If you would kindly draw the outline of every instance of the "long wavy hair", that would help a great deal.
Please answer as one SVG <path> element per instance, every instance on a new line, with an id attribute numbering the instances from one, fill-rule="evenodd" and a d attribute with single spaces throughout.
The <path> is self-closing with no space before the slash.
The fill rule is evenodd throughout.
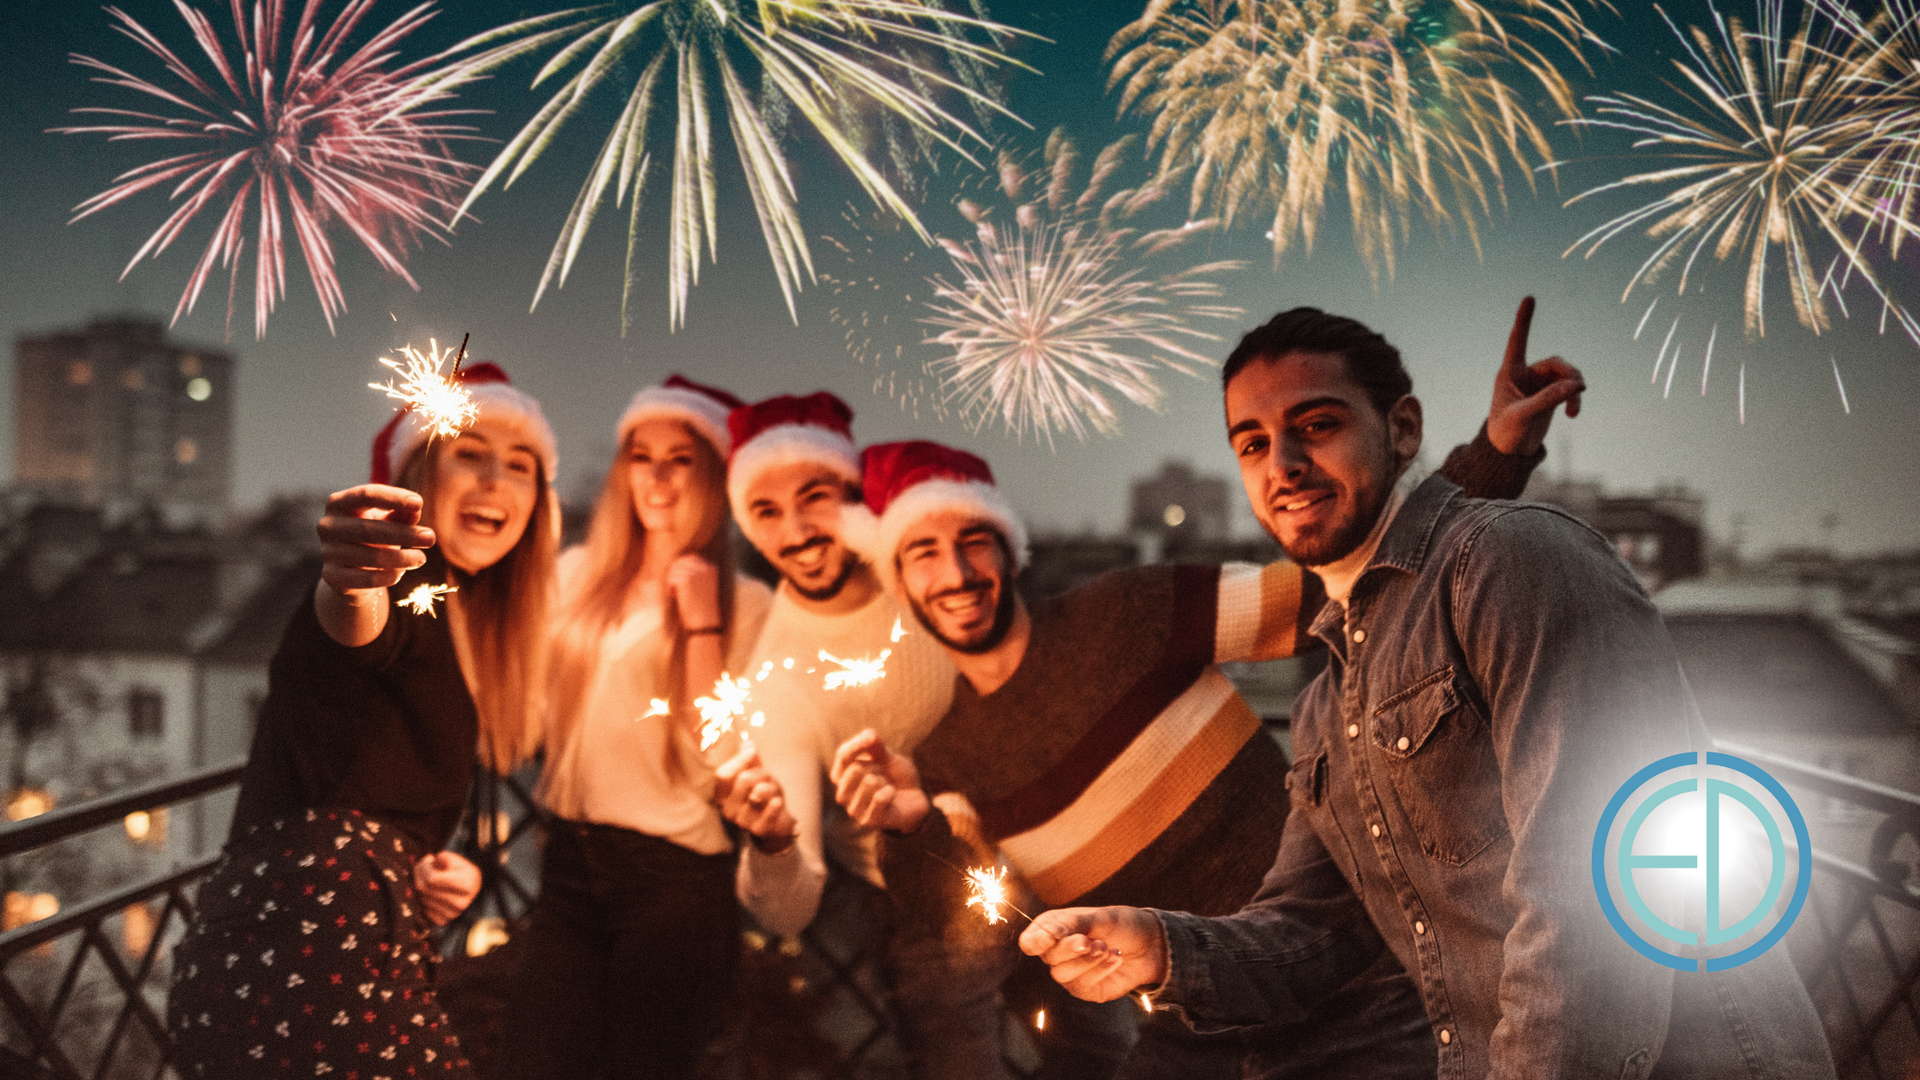
<path id="1" fill-rule="evenodd" d="M 631 585 L 641 572 L 645 549 L 645 528 L 635 507 L 627 462 L 630 448 L 623 442 L 607 472 L 591 518 L 580 569 L 567 575 L 554 622 L 548 731 L 551 746 L 559 746 L 580 717 L 585 692 L 600 661 L 601 646 L 621 617 Z M 695 465 L 687 493 L 701 501 L 701 518 L 688 551 L 702 556 L 719 570 L 722 655 L 729 654 L 733 641 L 734 568 L 727 524 L 728 505 L 723 460 L 707 440 L 687 426 L 695 448 Z M 686 628 L 676 608 L 669 601 L 663 630 L 672 638 L 668 661 L 669 682 L 667 697 L 675 720 L 684 731 L 692 711 L 691 700 L 709 688 L 684 686 Z"/>
<path id="2" fill-rule="evenodd" d="M 445 596 L 451 636 L 479 718 L 479 759 L 498 774 L 507 774 L 537 751 L 544 722 L 548 661 L 547 619 L 554 586 L 560 526 L 557 503 L 540 464 L 535 475 L 536 496 L 530 519 L 515 546 L 496 563 L 470 575 L 448 565 L 457 590 Z M 398 484 L 419 494 L 423 501 L 423 521 L 432 522 L 439 454 L 447 452 L 452 440 L 432 440 L 410 454 L 399 473 Z"/>

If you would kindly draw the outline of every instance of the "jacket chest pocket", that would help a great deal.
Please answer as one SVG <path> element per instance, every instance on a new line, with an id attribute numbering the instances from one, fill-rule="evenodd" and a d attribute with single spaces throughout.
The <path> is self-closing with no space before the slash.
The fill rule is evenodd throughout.
<path id="1" fill-rule="evenodd" d="M 1370 719 L 1371 739 L 1425 854 L 1449 865 L 1462 865 L 1507 831 L 1501 795 L 1501 779 L 1489 728 L 1475 707 L 1459 691 L 1451 664 L 1418 680 L 1378 704 Z"/>

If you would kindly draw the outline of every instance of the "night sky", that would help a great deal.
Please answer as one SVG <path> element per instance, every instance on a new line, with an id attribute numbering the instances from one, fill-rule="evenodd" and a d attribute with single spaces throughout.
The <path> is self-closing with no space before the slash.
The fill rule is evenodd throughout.
<path id="1" fill-rule="evenodd" d="M 1707 496 L 1710 526 L 1723 539 L 1739 524 L 1746 554 L 1830 539 L 1847 553 L 1912 547 L 1920 529 L 1920 349 L 1896 332 L 1877 334 L 1877 308 L 1862 289 L 1847 295 L 1855 317 L 1821 338 L 1793 324 L 1781 276 L 1774 281 L 1765 340 L 1741 339 L 1737 266 L 1713 275 L 1711 292 L 1685 300 L 1681 361 L 1668 398 L 1648 379 L 1676 302 L 1670 290 L 1639 342 L 1632 337 L 1651 292 L 1620 303 L 1621 289 L 1649 243 L 1629 238 L 1588 261 L 1560 256 L 1577 237 L 1631 203 L 1561 204 L 1574 193 L 1650 164 L 1631 160 L 1620 139 L 1558 132 L 1565 170 L 1534 197 L 1510 170 L 1511 206 L 1486 228 L 1483 259 L 1464 241 L 1417 231 L 1401 253 L 1397 276 L 1375 291 L 1352 248 L 1344 203 L 1332 199 L 1311 257 L 1293 255 L 1276 274 L 1257 228 L 1216 235 L 1195 254 L 1249 259 L 1253 267 L 1229 280 L 1229 299 L 1249 313 L 1212 351 L 1223 358 L 1237 333 L 1282 308 L 1311 303 L 1373 324 L 1404 351 L 1428 415 L 1427 455 L 1433 462 L 1478 424 L 1515 304 L 1528 292 L 1539 297 L 1533 356 L 1558 353 L 1584 368 L 1590 388 L 1579 420 L 1557 419 L 1548 467 L 1636 491 L 1679 481 Z M 1121 526 L 1128 482 L 1172 457 L 1230 475 L 1216 379 L 1169 376 L 1162 413 L 1127 407 L 1121 438 L 1056 439 L 1055 447 L 913 418 L 872 388 L 877 372 L 848 355 L 825 287 L 803 293 L 796 327 L 781 302 L 739 173 L 723 156 L 720 263 L 704 267 L 682 331 L 667 333 L 664 216 L 647 229 L 633 332 L 623 339 L 618 322 L 625 212 L 601 219 L 568 285 L 527 312 L 547 252 L 624 92 L 611 93 L 509 192 L 487 194 L 448 247 L 431 242 L 410 259 L 417 294 L 335 233 L 348 311 L 330 337 L 303 269 L 291 265 L 288 295 L 257 342 L 244 282 L 231 345 L 238 357 L 236 498 L 250 506 L 281 490 L 327 490 L 363 480 L 368 442 L 389 408 L 365 383 L 382 374 L 374 358 L 401 343 L 472 336 L 475 357 L 497 359 L 544 404 L 562 440 L 562 490 L 580 492 L 606 466 L 614 422 L 632 391 L 678 370 L 749 397 L 830 388 L 854 405 L 861 442 L 925 435 L 981 452 L 1038 531 Z M 78 50 L 155 75 L 159 66 L 109 29 L 108 15 L 91 3 L 53 0 L 3 5 L 0 134 L 0 329 L 8 342 L 119 311 L 167 317 L 211 226 L 116 283 L 121 268 L 167 211 L 157 193 L 68 227 L 69 209 L 153 152 L 93 136 L 47 135 L 75 105 L 135 105 L 132 94 L 93 84 L 65 55 Z M 1132 3 L 997 4 L 994 17 L 1053 40 L 1017 47 L 1019 57 L 1045 74 L 1013 77 L 1009 103 L 1035 130 L 1002 124 L 997 133 L 1036 150 L 1048 129 L 1064 124 L 1090 153 L 1138 122 L 1116 121 L 1100 58 L 1108 37 L 1138 12 Z M 1624 89 L 1659 95 L 1671 39 L 1642 0 L 1626 0 L 1624 18 L 1596 12 L 1592 26 L 1624 52 L 1576 79 L 1582 94 Z M 821 153 L 796 148 L 801 205 L 811 237 L 835 230 L 853 185 Z M 484 135 L 508 138 L 546 97 L 526 90 L 531 64 L 465 96 Z M 541 6 L 454 2 L 407 46 L 411 58 Z M 224 335 L 224 273 L 175 332 L 188 341 L 218 343 Z M 180 18 L 161 0 L 122 0 L 122 6 L 179 49 L 192 48 Z M 11 348 L 0 419 L 0 471 L 12 475 Z M 941 196 L 926 214 L 934 231 L 963 236 L 966 226 Z M 1911 250 L 1889 277 L 1909 304 L 1920 303 Z M 1713 378 L 1702 396 L 1699 361 L 1716 322 Z M 1747 424 L 1736 422 L 1736 372 L 1745 361 Z M 1704 21 L 1706 7 L 1681 0 L 1669 8 L 1680 21 Z M 376 6 L 375 21 L 392 20 L 410 5 L 394 0 Z M 1838 362 L 1853 411 L 1844 413 L 1832 372 Z M 204 4 L 218 26 L 227 27 L 226 4 Z M 492 149 L 470 144 L 462 155 L 484 161 Z M 648 192 L 653 209 L 665 206 L 664 184 Z"/>

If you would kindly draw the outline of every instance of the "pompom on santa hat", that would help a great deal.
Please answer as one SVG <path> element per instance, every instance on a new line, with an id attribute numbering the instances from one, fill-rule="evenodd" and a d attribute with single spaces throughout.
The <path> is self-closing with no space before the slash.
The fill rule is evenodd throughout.
<path id="1" fill-rule="evenodd" d="M 518 422 L 540 461 L 547 484 L 551 485 L 557 473 L 557 442 L 537 400 L 512 386 L 506 373 L 496 363 L 481 361 L 464 366 L 455 378 L 469 393 L 480 414 L 492 418 L 510 418 Z M 432 425 L 410 407 L 397 413 L 376 436 L 373 442 L 370 481 L 379 484 L 394 484 L 409 456 L 428 440 Z"/>
<path id="2" fill-rule="evenodd" d="M 659 385 L 646 388 L 636 393 L 619 420 L 616 430 L 617 445 L 624 447 L 632 429 L 640 423 L 652 419 L 669 419 L 685 423 L 696 433 L 708 441 L 724 461 L 729 455 L 734 443 L 729 427 L 729 414 L 745 405 L 738 397 L 722 389 L 695 382 L 675 373 Z"/>
<path id="3" fill-rule="evenodd" d="M 746 491 L 758 477 L 770 469 L 796 464 L 822 465 L 855 486 L 861 483 L 860 457 L 851 436 L 852 409 L 840 398 L 823 391 L 804 396 L 781 395 L 732 410 L 727 421 L 733 447 L 728 463 L 728 493 L 736 517 L 743 525 L 747 522 Z"/>
<path id="4" fill-rule="evenodd" d="M 902 535 L 915 522 L 934 512 L 960 510 L 996 528 L 1007 543 L 1016 574 L 1030 562 L 1027 530 L 995 484 L 989 464 L 974 454 L 931 441 L 912 440 L 872 445 L 863 454 L 864 494 L 868 509 L 878 517 L 876 549 L 883 572 L 891 576 Z"/>

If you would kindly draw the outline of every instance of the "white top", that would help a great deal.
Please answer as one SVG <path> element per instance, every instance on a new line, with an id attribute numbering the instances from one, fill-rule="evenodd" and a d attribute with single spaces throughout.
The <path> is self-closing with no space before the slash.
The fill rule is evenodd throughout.
<path id="1" fill-rule="evenodd" d="M 1353 587 L 1375 553 L 1391 522 L 1414 484 L 1408 484 L 1413 470 L 1407 470 L 1395 483 L 1379 516 L 1366 538 L 1349 554 L 1329 564 L 1309 568 L 1320 577 L 1329 598 L 1345 608 Z"/>
<path id="2" fill-rule="evenodd" d="M 601 642 L 598 658 L 580 701 L 581 714 L 565 725 L 550 721 L 548 755 L 538 796 L 543 805 L 563 819 L 613 825 L 656 836 L 701 854 L 719 854 L 732 849 L 720 815 L 709 799 L 712 780 L 689 735 L 677 732 L 669 715 L 649 715 L 652 699 L 667 696 L 670 640 L 662 631 L 663 608 L 653 606 L 641 609 L 613 627 Z M 765 584 L 736 574 L 730 662 L 743 661 L 765 617 L 771 595 Z M 561 554 L 562 582 L 579 566 L 580 547 Z"/>
<path id="3" fill-rule="evenodd" d="M 824 851 L 830 847 L 838 860 L 883 887 L 871 834 L 862 835 L 834 802 L 826 774 L 838 745 L 867 727 L 874 728 L 894 752 L 910 753 L 943 718 L 950 703 L 957 673 L 942 647 L 891 594 L 883 592 L 855 611 L 831 616 L 803 609 L 784 582 L 774 595 L 762 634 L 743 672 L 754 680 L 749 712 L 764 711 L 764 726 L 747 729 L 768 769 L 782 785 L 798 827 L 797 843 L 779 855 L 768 856 L 749 844 L 744 849 L 736 884 L 739 900 L 767 930 L 784 935 L 798 934 L 815 915 L 825 879 Z M 883 676 L 865 685 L 827 687 L 827 677 L 848 669 L 819 655 L 823 650 L 842 661 L 874 660 L 888 650 Z"/>

